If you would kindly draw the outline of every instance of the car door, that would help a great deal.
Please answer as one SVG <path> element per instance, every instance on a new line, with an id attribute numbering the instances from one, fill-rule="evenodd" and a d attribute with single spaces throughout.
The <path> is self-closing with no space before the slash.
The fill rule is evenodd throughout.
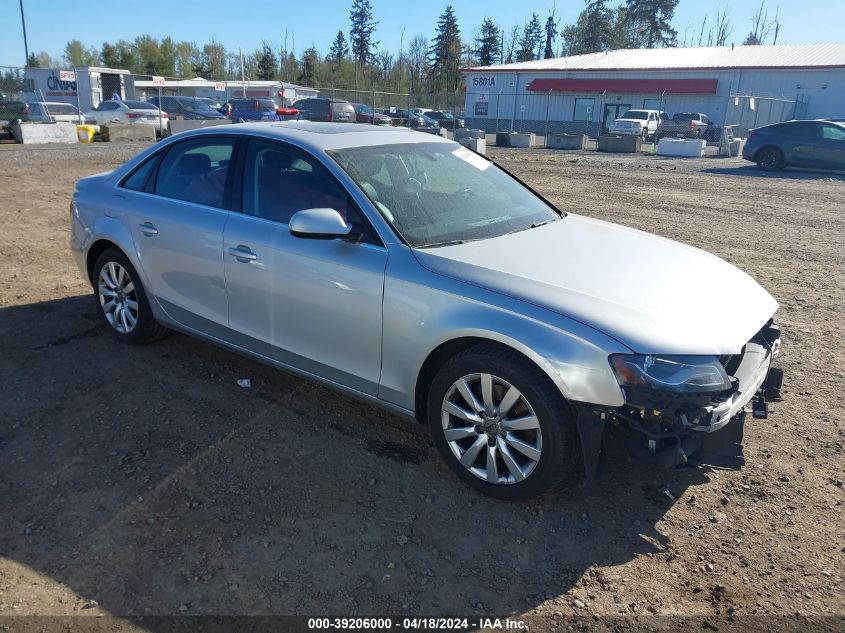
<path id="1" fill-rule="evenodd" d="M 789 122 L 786 127 L 786 131 L 789 141 L 789 153 L 788 162 L 790 166 L 810 168 L 824 168 L 822 141 L 818 130 L 819 124 L 812 121 Z"/>
<path id="2" fill-rule="evenodd" d="M 845 169 L 845 126 L 834 125 L 827 123 L 822 123 L 818 125 L 817 132 L 819 136 L 819 147 L 820 157 L 826 168 L 831 169 L 841 170 Z"/>
<path id="3" fill-rule="evenodd" d="M 229 306 L 229 324 L 233 341 L 244 348 L 287 365 L 368 394 L 376 395 L 380 376 L 383 286 L 388 251 L 374 236 L 340 184 L 315 157 L 282 143 L 251 139 L 244 154 L 241 213 L 232 213 L 224 233 L 224 268 Z M 304 239 L 290 235 L 287 222 L 299 210 L 321 207 L 336 208 L 352 226 L 362 241 Z"/>
<path id="4" fill-rule="evenodd" d="M 120 104 L 115 101 L 103 101 L 96 109 L 92 111 L 92 113 L 97 124 L 105 124 L 118 118 L 118 112 L 120 109 Z"/>
<path id="5" fill-rule="evenodd" d="M 226 340 L 227 336 L 228 313 L 227 298 L 223 275 L 223 230 L 229 215 L 230 164 L 236 141 L 234 136 L 216 137 L 203 136 L 173 144 L 166 152 L 141 192 L 127 190 L 124 194 L 137 255 L 151 293 L 165 312 L 180 325 Z"/>

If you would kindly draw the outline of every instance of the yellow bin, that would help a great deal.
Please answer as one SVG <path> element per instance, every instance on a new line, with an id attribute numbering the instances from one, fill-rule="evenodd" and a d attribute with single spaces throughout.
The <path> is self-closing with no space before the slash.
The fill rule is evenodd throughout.
<path id="1" fill-rule="evenodd" d="M 78 125 L 76 126 L 78 141 L 84 143 L 89 143 L 93 142 L 96 131 L 97 126 L 91 125 Z"/>

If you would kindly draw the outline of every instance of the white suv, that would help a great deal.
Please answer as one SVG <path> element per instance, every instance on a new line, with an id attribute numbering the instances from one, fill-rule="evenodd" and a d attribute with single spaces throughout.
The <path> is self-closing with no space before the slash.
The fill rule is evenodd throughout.
<path id="1" fill-rule="evenodd" d="M 661 112 L 656 110 L 636 109 L 626 111 L 620 118 L 618 118 L 612 122 L 609 127 L 609 132 L 612 134 L 641 136 L 644 141 L 654 136 L 658 128 L 659 121 L 665 115 Z"/>

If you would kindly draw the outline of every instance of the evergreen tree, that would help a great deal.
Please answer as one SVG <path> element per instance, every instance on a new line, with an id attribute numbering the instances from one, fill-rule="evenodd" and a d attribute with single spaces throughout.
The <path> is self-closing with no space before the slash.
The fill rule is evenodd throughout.
<path id="1" fill-rule="evenodd" d="M 434 40 L 429 51 L 429 55 L 432 74 L 437 76 L 438 88 L 450 91 L 456 90 L 459 82 L 459 72 L 461 52 L 460 32 L 452 6 L 450 4 L 438 19 Z"/>
<path id="2" fill-rule="evenodd" d="M 339 29 L 330 49 L 329 55 L 330 59 L 338 62 L 346 57 L 349 53 L 349 48 L 342 30 Z"/>
<path id="3" fill-rule="evenodd" d="M 350 12 L 350 39 L 352 56 L 355 61 L 361 64 L 368 64 L 374 60 L 374 49 L 378 43 L 374 42 L 372 38 L 377 22 L 373 20 L 372 8 L 369 0 L 353 0 L 352 8 Z"/>
<path id="4" fill-rule="evenodd" d="M 675 46 L 677 42 L 677 31 L 670 25 L 679 0 L 626 0 L 627 17 L 630 29 L 636 46 L 643 48 L 668 47 Z"/>
<path id="5" fill-rule="evenodd" d="M 492 65 L 500 61 L 501 30 L 491 19 L 487 18 L 481 23 L 480 36 L 475 40 L 476 46 L 475 52 L 478 58 L 478 64 L 482 66 L 487 66 Z"/>
<path id="6" fill-rule="evenodd" d="M 549 59 L 555 57 L 554 46 L 554 41 L 556 37 L 558 24 L 555 20 L 555 16 L 550 13 L 545 24 L 545 44 L 543 56 L 544 59 Z"/>
<path id="7" fill-rule="evenodd" d="M 75 67 L 85 66 L 85 49 L 81 41 L 77 39 L 73 39 L 67 42 L 64 52 L 64 61 L 69 65 Z"/>
<path id="8" fill-rule="evenodd" d="M 264 40 L 261 51 L 257 53 L 257 79 L 262 80 L 275 80 L 279 62 L 271 46 Z"/>
<path id="9" fill-rule="evenodd" d="M 176 77 L 177 52 L 177 48 L 176 44 L 172 38 L 168 36 L 162 39 L 159 48 L 159 74 L 169 77 Z"/>
<path id="10" fill-rule="evenodd" d="M 40 62 L 38 57 L 33 51 L 27 59 L 27 67 L 36 68 L 40 67 Z"/>
<path id="11" fill-rule="evenodd" d="M 537 14 L 533 13 L 530 21 L 525 24 L 522 35 L 519 40 L 516 57 L 518 62 L 527 61 L 531 61 L 539 58 L 540 54 L 540 48 L 543 42 L 543 30 Z"/>

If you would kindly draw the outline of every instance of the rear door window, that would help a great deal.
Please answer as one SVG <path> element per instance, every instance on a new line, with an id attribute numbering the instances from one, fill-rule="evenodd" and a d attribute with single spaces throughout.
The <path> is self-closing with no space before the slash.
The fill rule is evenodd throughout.
<path id="1" fill-rule="evenodd" d="M 165 197 L 224 209 L 224 196 L 235 139 L 214 138 L 210 139 L 203 138 L 179 143 L 171 148 L 161 162 L 155 185 L 155 194 Z"/>

